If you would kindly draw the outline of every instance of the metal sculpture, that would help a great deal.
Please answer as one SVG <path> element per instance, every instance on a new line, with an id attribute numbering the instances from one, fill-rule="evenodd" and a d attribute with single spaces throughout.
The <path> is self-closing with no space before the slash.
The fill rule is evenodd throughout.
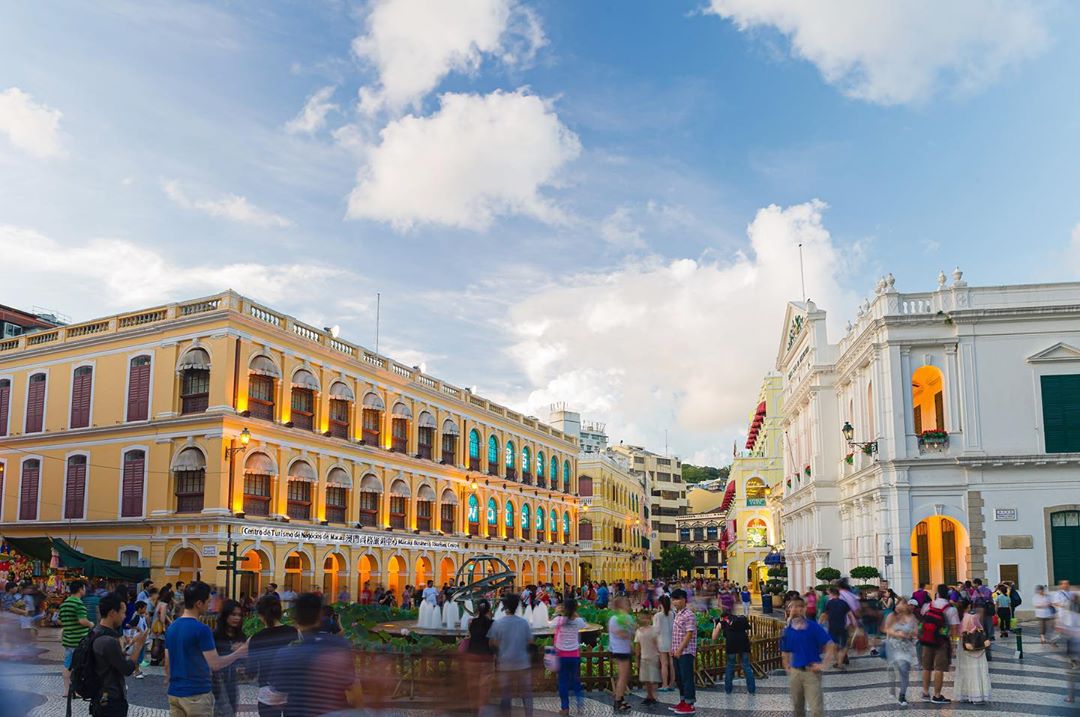
<path id="1" fill-rule="evenodd" d="M 514 587 L 515 574 L 503 560 L 493 555 L 478 555 L 464 562 L 456 573 L 455 582 L 463 585 L 455 589 L 451 596 L 451 600 L 461 605 L 468 614 L 475 615 L 475 606 L 478 601 L 487 597 L 493 593 L 497 595 L 501 590 Z"/>

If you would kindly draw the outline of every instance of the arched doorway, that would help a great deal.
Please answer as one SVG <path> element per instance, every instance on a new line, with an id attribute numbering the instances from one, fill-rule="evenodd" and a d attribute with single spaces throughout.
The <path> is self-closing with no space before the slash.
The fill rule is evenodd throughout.
<path id="1" fill-rule="evenodd" d="M 456 573 L 456 569 L 452 558 L 445 557 L 440 561 L 439 582 L 444 585 L 452 582 Z"/>
<path id="2" fill-rule="evenodd" d="M 563 577 L 564 587 L 572 585 L 574 577 L 573 572 L 572 566 L 570 562 L 565 562 L 563 568 Z"/>
<path id="3" fill-rule="evenodd" d="M 536 568 L 536 579 L 538 584 L 544 584 L 547 580 L 547 571 L 545 563 L 542 561 L 538 561 Z"/>
<path id="4" fill-rule="evenodd" d="M 584 561 L 579 564 L 579 568 L 581 577 L 580 583 L 583 585 L 592 581 L 592 568 L 591 563 Z"/>
<path id="5" fill-rule="evenodd" d="M 247 573 L 240 576 L 239 591 L 241 595 L 249 595 L 256 599 L 261 595 L 263 583 L 263 574 L 271 575 L 269 560 L 262 551 L 253 549 L 246 553 L 239 565 L 239 569 Z"/>
<path id="6" fill-rule="evenodd" d="M 914 430 L 916 436 L 928 431 L 945 431 L 945 409 L 943 387 L 943 376 L 941 370 L 931 365 L 925 365 L 915 370 L 911 376 Z"/>
<path id="7" fill-rule="evenodd" d="M 532 584 L 533 576 L 531 563 L 527 560 L 523 561 L 519 583 L 521 587 Z"/>
<path id="8" fill-rule="evenodd" d="M 968 579 L 967 570 L 970 542 L 966 531 L 960 523 L 950 518 L 942 516 L 931 516 L 917 524 L 911 535 L 912 569 L 913 583 L 915 587 L 925 584 L 930 584 L 931 588 L 939 584 L 953 585 L 958 582 Z"/>
<path id="9" fill-rule="evenodd" d="M 519 584 L 520 580 L 517 569 L 515 561 L 511 559 L 506 559 L 505 561 L 510 572 L 514 573 L 514 582 L 513 587 L 520 588 Z"/>
<path id="10" fill-rule="evenodd" d="M 200 578 L 201 561 L 196 551 L 190 548 L 181 548 L 175 552 L 169 567 L 177 571 L 175 582 L 180 581 L 188 583 Z"/>
<path id="11" fill-rule="evenodd" d="M 388 561 L 387 580 L 387 587 L 393 590 L 395 599 L 399 604 L 403 594 L 407 575 L 407 567 L 403 558 L 399 556 L 394 556 Z"/>
<path id="12" fill-rule="evenodd" d="M 291 552 L 286 559 L 284 573 L 285 571 L 284 588 L 293 592 L 300 593 L 305 591 L 305 578 L 310 578 L 312 571 L 311 560 L 305 553 L 299 552 Z"/>
<path id="13" fill-rule="evenodd" d="M 422 556 L 416 560 L 415 569 L 415 586 L 422 588 L 426 586 L 428 580 L 434 580 L 433 570 L 431 560 L 427 557 Z"/>
<path id="14" fill-rule="evenodd" d="M 334 552 L 326 556 L 323 566 L 323 590 L 324 600 L 328 603 L 336 602 L 341 588 L 347 586 L 346 563 L 343 557 Z"/>
<path id="15" fill-rule="evenodd" d="M 1063 510 L 1050 513 L 1051 538 L 1053 569 L 1052 582 L 1056 583 L 1068 579 L 1073 585 L 1080 584 L 1080 510 Z"/>
<path id="16" fill-rule="evenodd" d="M 366 588 L 373 593 L 376 587 L 372 577 L 378 573 L 378 563 L 376 558 L 371 555 L 362 555 L 358 561 L 358 596 Z"/>

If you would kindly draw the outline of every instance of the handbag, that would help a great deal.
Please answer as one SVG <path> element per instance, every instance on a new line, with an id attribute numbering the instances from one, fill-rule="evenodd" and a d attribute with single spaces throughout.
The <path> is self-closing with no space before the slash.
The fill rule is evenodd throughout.
<path id="1" fill-rule="evenodd" d="M 556 624 L 553 641 L 553 646 L 546 648 L 543 658 L 543 663 L 546 670 L 556 674 L 559 670 L 560 661 L 554 646 L 558 641 L 561 622 Z"/>
<path id="2" fill-rule="evenodd" d="M 851 649 L 857 652 L 862 652 L 868 649 L 868 638 L 865 632 L 861 629 L 856 629 L 856 630 L 851 639 Z"/>

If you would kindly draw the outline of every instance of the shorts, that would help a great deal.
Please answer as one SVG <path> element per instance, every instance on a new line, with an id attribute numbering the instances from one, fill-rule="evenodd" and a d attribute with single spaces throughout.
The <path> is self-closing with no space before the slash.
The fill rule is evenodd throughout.
<path id="1" fill-rule="evenodd" d="M 829 636 L 833 642 L 837 644 L 837 649 L 844 649 L 848 647 L 848 633 L 846 628 L 841 630 L 829 630 Z"/>
<path id="2" fill-rule="evenodd" d="M 627 653 L 612 653 L 612 659 L 619 662 L 629 662 L 631 658 L 631 654 Z"/>
<path id="3" fill-rule="evenodd" d="M 63 662 L 65 670 L 70 670 L 72 662 L 73 654 L 76 648 L 70 647 L 64 647 L 64 662 Z"/>
<path id="4" fill-rule="evenodd" d="M 946 672 L 950 669 L 951 651 L 950 643 L 946 642 L 938 646 L 921 645 L 921 665 L 923 670 L 932 671 Z"/>
<path id="5" fill-rule="evenodd" d="M 640 666 L 639 675 L 640 682 L 658 684 L 661 680 L 661 672 L 658 658 L 646 658 L 642 657 Z"/>

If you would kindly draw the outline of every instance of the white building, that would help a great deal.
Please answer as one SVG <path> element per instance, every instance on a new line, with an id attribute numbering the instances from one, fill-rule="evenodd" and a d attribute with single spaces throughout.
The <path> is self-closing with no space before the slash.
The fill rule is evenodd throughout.
<path id="1" fill-rule="evenodd" d="M 957 269 L 950 285 L 941 273 L 936 291 L 900 295 L 891 276 L 878 282 L 874 299 L 860 305 L 855 323 L 837 343 L 830 343 L 823 312 L 811 302 L 789 304 L 777 364 L 785 379 L 783 407 L 785 483 L 783 521 L 790 585 L 801 590 L 818 582 L 813 573 L 828 565 L 846 573 L 858 565 L 873 565 L 883 572 L 898 592 L 909 593 L 916 582 L 941 583 L 975 578 L 1016 580 L 1024 590 L 1061 579 L 1080 581 L 1080 283 L 985 287 L 968 287 Z M 846 421 L 854 431 L 851 445 L 841 433 Z"/>

